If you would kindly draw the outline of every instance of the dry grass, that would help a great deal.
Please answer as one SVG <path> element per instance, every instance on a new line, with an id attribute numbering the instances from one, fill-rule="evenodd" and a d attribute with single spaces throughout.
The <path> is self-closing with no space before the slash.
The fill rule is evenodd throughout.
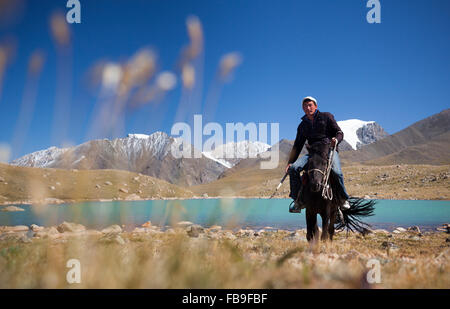
<path id="1" fill-rule="evenodd" d="M 230 175 L 207 184 L 183 188 L 149 176 L 125 171 L 113 170 L 71 170 L 18 167 L 0 163 L 0 203 L 9 203 L 39 201 L 51 198 L 69 202 L 76 201 L 110 199 L 127 199 L 130 195 L 135 194 L 144 199 L 153 198 L 189 198 L 195 195 L 200 196 L 206 193 L 211 197 L 220 196 L 269 197 L 273 192 L 283 174 L 283 168 L 271 170 L 249 169 L 243 169 Z M 347 189 L 350 195 L 380 199 L 429 199 L 450 200 L 450 166 L 412 165 L 377 166 L 351 165 L 343 167 Z M 289 176 L 283 184 L 276 196 L 287 198 L 289 193 Z M 105 185 L 108 180 L 113 185 Z M 121 192 L 121 188 L 129 192 Z"/>
<path id="2" fill-rule="evenodd" d="M 368 195 L 372 198 L 383 199 L 429 199 L 450 200 L 450 165 L 400 165 L 384 166 L 351 165 L 343 167 L 345 182 L 349 195 L 363 197 Z M 271 170 L 243 169 L 211 183 L 189 187 L 190 190 L 199 195 L 206 193 L 210 196 L 244 196 L 267 197 L 272 194 L 284 173 L 282 168 Z M 287 198 L 289 193 L 289 176 L 279 190 L 276 196 Z"/>
<path id="3" fill-rule="evenodd" d="M 133 198 L 133 194 L 142 198 L 152 198 L 191 197 L 193 192 L 152 177 L 127 171 L 113 170 L 68 170 L 45 168 L 18 167 L 0 163 L 0 203 L 15 202 L 43 202 L 48 198 L 71 202 L 106 199 L 122 199 Z"/>
<path id="4" fill-rule="evenodd" d="M 425 233 L 421 236 L 410 232 L 391 235 L 377 233 L 364 238 L 357 235 L 338 234 L 333 242 L 310 246 L 304 239 L 304 231 L 299 230 L 294 238 L 289 231 L 272 231 L 262 233 L 258 236 L 243 236 L 237 232 L 233 236 L 229 231 L 213 232 L 208 230 L 197 238 L 190 238 L 182 229 L 171 233 L 122 233 L 125 244 L 101 241 L 99 236 L 64 237 L 39 239 L 33 238 L 32 242 L 27 243 L 3 237 L 0 243 L 0 288 L 358 288 L 362 287 L 387 288 L 450 288 L 449 259 L 450 247 L 447 234 Z M 69 285 L 66 281 L 66 262 L 74 257 L 81 262 L 81 283 Z M 381 263 L 381 283 L 370 286 L 366 283 L 367 261 L 373 258 Z M 383 243 L 395 244 L 386 249 Z"/>

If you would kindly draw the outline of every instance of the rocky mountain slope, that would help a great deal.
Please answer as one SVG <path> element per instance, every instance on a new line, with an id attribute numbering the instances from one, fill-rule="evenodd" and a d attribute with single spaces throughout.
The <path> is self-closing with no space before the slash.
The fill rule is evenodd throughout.
<path id="1" fill-rule="evenodd" d="M 359 150 L 342 153 L 342 160 L 348 163 L 356 163 L 375 164 L 380 165 L 405 163 L 410 164 L 450 164 L 450 157 L 448 154 L 450 150 L 450 108 L 415 123 L 401 131 L 368 145 L 362 146 Z"/>
<path id="2" fill-rule="evenodd" d="M 377 141 L 389 135 L 379 124 L 374 121 L 364 121 L 357 119 L 351 119 L 349 120 L 339 121 L 337 122 L 344 134 L 344 142 L 340 147 L 341 150 L 355 150 L 360 149 L 363 145 L 367 145 Z M 349 145 L 350 147 L 346 146 Z"/>
<path id="3" fill-rule="evenodd" d="M 71 169 L 112 169 L 125 170 L 159 178 L 175 184 L 184 185 L 192 185 L 213 181 L 223 172 L 226 167 L 219 163 L 210 159 L 203 155 L 199 158 L 175 158 L 170 151 L 175 142 L 181 142 L 163 132 L 157 132 L 150 135 L 132 134 L 125 138 L 110 140 L 106 139 L 100 140 L 93 140 L 74 147 L 61 149 L 54 147 L 27 155 L 11 162 L 10 164 L 20 166 Z M 191 152 L 193 155 L 194 148 Z"/>
<path id="4" fill-rule="evenodd" d="M 244 158 L 253 157 L 267 150 L 270 146 L 264 143 L 244 141 L 235 143 L 233 142 L 218 146 L 213 151 L 200 153 L 201 158 L 194 158 L 194 151 L 200 152 L 191 146 L 191 158 L 177 158 L 172 155 L 171 148 L 181 142 L 181 139 L 171 137 L 163 132 L 156 132 L 150 135 L 140 134 L 130 134 L 125 138 L 110 140 L 106 139 L 100 140 L 93 140 L 71 148 L 61 148 L 53 147 L 26 155 L 11 162 L 10 165 L 31 167 L 73 169 L 114 169 L 131 171 L 159 178 L 175 184 L 184 185 L 192 185 L 210 182 L 216 179 L 226 170 L 232 167 Z"/>

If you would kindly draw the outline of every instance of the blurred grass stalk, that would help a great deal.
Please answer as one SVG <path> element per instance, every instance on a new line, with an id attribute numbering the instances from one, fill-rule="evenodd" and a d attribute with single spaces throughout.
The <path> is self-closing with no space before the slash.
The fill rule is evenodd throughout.
<path id="1" fill-rule="evenodd" d="M 176 113 L 175 112 L 174 122 L 185 121 L 187 113 L 190 112 L 195 114 L 201 111 L 201 106 L 203 86 L 204 62 L 204 37 L 202 25 L 198 17 L 192 15 L 187 18 L 186 22 L 187 30 L 190 41 L 189 45 L 183 48 L 178 63 L 178 70 L 181 74 L 182 88 L 181 96 Z"/>
<path id="2" fill-rule="evenodd" d="M 220 60 L 216 73 L 206 97 L 204 108 L 203 108 L 205 120 L 208 121 L 214 121 L 217 107 L 218 106 L 221 92 L 225 83 L 231 81 L 233 73 L 238 66 L 242 63 L 242 56 L 237 52 L 232 52 L 230 53 L 224 54 Z"/>
<path id="3" fill-rule="evenodd" d="M 41 50 L 37 50 L 32 53 L 29 60 L 27 75 L 20 109 L 18 119 L 15 125 L 14 133 L 12 143 L 13 158 L 15 158 L 19 155 L 26 138 L 32 119 L 37 96 L 39 80 L 45 60 L 45 55 Z"/>
<path id="4" fill-rule="evenodd" d="M 70 107 L 72 95 L 72 44 L 71 31 L 63 13 L 59 11 L 54 13 L 50 18 L 50 31 L 56 47 L 57 53 L 57 75 L 53 121 L 52 132 L 52 139 L 54 145 L 61 146 L 66 146 L 71 143 L 67 140 L 70 121 Z"/>
<path id="5" fill-rule="evenodd" d="M 1 106 L 2 96 L 3 85 L 5 78 L 6 72 L 8 65 L 12 62 L 15 57 L 16 51 L 16 46 L 17 44 L 15 38 L 7 37 L 1 45 L 0 43 L 0 104 Z"/>

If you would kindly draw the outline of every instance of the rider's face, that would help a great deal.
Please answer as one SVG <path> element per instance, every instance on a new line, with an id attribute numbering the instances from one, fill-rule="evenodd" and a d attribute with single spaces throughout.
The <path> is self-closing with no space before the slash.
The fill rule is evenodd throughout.
<path id="1" fill-rule="evenodd" d="M 317 109 L 317 107 L 313 101 L 307 101 L 303 103 L 303 109 L 304 111 L 307 116 L 311 116 L 314 115 L 314 114 Z"/>

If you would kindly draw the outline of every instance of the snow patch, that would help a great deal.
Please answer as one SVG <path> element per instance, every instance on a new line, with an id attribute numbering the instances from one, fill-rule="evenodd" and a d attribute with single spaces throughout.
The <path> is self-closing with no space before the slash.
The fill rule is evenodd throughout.
<path id="1" fill-rule="evenodd" d="M 219 163 L 228 168 L 232 168 L 233 166 L 234 165 L 230 163 L 223 159 L 219 159 L 214 157 L 211 153 L 212 152 L 202 152 L 203 155 L 207 158 Z"/>
<path id="2" fill-rule="evenodd" d="M 149 135 L 143 134 L 128 134 L 127 137 L 130 138 L 146 139 L 150 138 L 149 137 Z"/>
<path id="3" fill-rule="evenodd" d="M 230 168 L 237 164 L 238 160 L 235 159 L 256 158 L 258 154 L 262 153 L 268 150 L 271 146 L 265 143 L 257 141 L 253 142 L 246 140 L 239 142 L 231 142 L 217 146 L 214 150 L 210 151 L 206 151 L 202 152 L 205 156 L 223 165 L 228 168 Z"/>
<path id="4" fill-rule="evenodd" d="M 357 144 L 363 142 L 358 138 L 357 134 L 358 129 L 363 127 L 368 124 L 373 123 L 375 122 L 373 121 L 364 121 L 357 119 L 352 119 L 348 120 L 340 121 L 337 122 L 344 134 L 344 139 L 355 151 L 357 148 Z"/>

